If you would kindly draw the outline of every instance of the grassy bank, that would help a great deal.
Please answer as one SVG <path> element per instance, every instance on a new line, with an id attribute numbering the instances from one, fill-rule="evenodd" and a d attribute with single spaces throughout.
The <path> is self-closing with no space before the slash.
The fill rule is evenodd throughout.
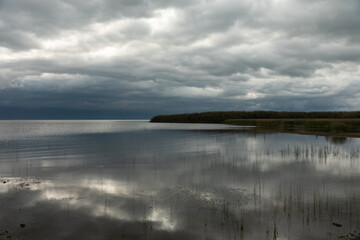
<path id="1" fill-rule="evenodd" d="M 352 133 L 356 135 L 360 134 L 360 111 L 352 112 L 287 112 L 265 111 L 253 111 L 249 112 L 243 111 L 232 111 L 230 112 L 210 112 L 168 115 L 159 115 L 152 118 L 151 122 L 184 123 L 223 123 L 235 125 L 250 126 L 255 126 L 257 130 L 264 131 L 274 131 L 291 132 L 316 134 L 335 135 L 338 133 Z"/>

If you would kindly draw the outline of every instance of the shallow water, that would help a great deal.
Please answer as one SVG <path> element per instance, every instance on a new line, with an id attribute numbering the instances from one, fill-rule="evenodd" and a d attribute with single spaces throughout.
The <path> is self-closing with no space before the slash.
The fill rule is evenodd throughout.
<path id="1" fill-rule="evenodd" d="M 5 239 L 9 236 L 13 239 L 337 239 L 348 234 L 358 235 L 360 231 L 360 140 L 355 138 L 332 138 L 285 134 L 256 134 L 249 128 L 240 128 L 224 125 L 208 124 L 163 124 L 144 121 L 0 121 L 0 239 Z"/>

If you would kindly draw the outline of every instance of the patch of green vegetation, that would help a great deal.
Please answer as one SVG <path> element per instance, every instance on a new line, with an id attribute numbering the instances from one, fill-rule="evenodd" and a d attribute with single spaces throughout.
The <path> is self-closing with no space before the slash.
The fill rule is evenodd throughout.
<path id="1" fill-rule="evenodd" d="M 334 133 L 360 133 L 360 111 L 348 112 L 288 112 L 266 111 L 231 111 L 229 112 L 210 112 L 168 115 L 159 115 L 154 117 L 149 121 L 154 122 L 181 123 L 221 123 L 246 126 L 255 126 L 259 129 L 277 130 L 284 131 L 299 131 L 313 133 L 317 132 Z"/>
<path id="2" fill-rule="evenodd" d="M 273 122 L 275 118 L 276 119 L 351 119 L 360 118 L 360 111 L 346 112 L 290 112 L 284 111 L 280 112 L 276 111 L 226 111 L 221 112 L 213 112 L 191 113 L 184 114 L 166 115 L 161 115 L 155 116 L 149 121 L 154 122 L 183 123 L 222 123 L 229 119 L 247 119 L 251 121 L 255 119 L 272 119 Z M 293 124 L 294 122 L 289 121 L 282 124 Z"/>

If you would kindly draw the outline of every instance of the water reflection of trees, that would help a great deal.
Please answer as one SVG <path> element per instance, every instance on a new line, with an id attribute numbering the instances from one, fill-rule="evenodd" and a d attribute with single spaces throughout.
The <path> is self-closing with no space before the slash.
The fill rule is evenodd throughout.
<path id="1" fill-rule="evenodd" d="M 327 141 L 332 143 L 335 144 L 345 144 L 348 140 L 348 138 L 346 137 L 331 136 L 327 136 L 326 139 Z"/>

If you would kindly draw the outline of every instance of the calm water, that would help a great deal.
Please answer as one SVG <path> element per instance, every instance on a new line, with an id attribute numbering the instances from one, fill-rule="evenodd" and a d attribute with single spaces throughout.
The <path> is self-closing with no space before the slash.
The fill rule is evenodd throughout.
<path id="1" fill-rule="evenodd" d="M 283 134 L 256 134 L 249 128 L 240 129 L 223 125 L 183 124 L 155 124 L 144 121 L 0 121 L 0 239 L 63 239 L 290 239 L 336 239 L 347 235 L 353 238 L 360 233 L 360 140 L 355 138 L 336 138 Z"/>

